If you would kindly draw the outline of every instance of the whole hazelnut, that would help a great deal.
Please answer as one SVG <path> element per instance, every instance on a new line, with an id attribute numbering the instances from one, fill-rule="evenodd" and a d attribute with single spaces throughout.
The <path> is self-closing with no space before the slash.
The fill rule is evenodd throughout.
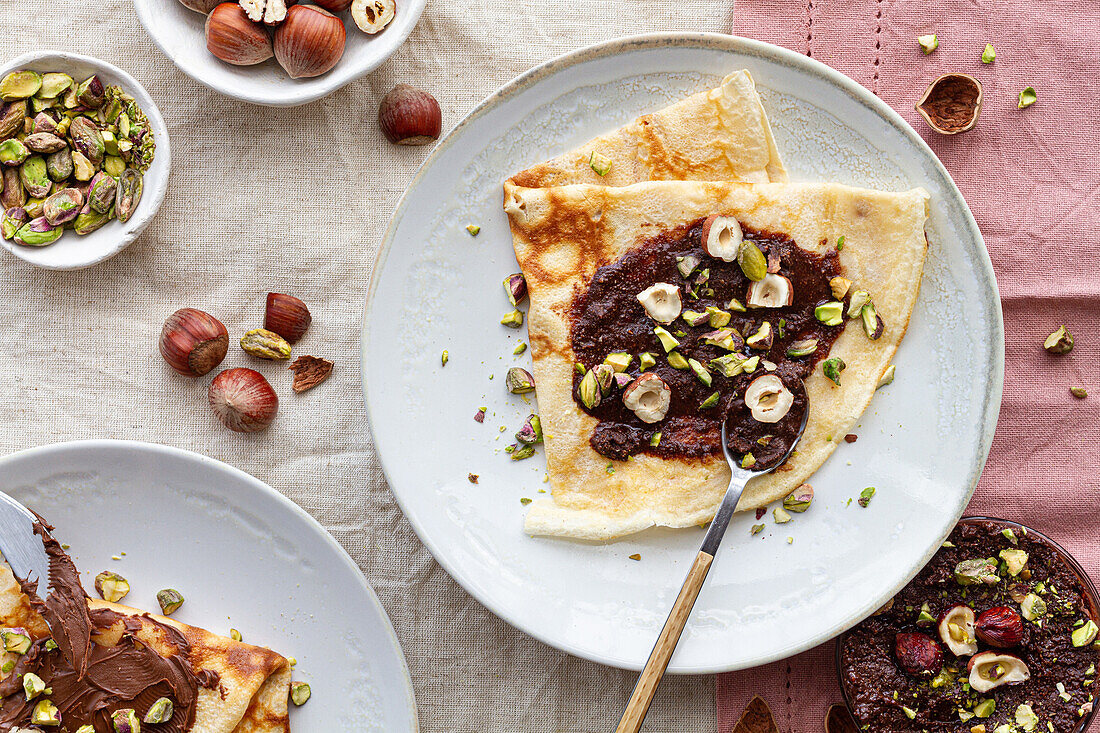
<path id="1" fill-rule="evenodd" d="M 1012 608 L 1002 606 L 990 608 L 978 615 L 975 625 L 976 633 L 979 639 L 991 646 L 1004 649 L 1015 647 L 1022 641 L 1024 633 L 1024 627 L 1021 616 Z"/>
<path id="2" fill-rule="evenodd" d="M 181 4 L 191 10 L 206 15 L 210 13 L 222 0 L 180 0 Z"/>
<path id="3" fill-rule="evenodd" d="M 224 62 L 236 65 L 252 65 L 260 63 L 272 57 L 273 53 L 272 43 L 262 25 L 251 22 L 238 3 L 226 2 L 215 7 L 208 17 L 205 26 L 205 32 L 208 51 Z"/>
<path id="4" fill-rule="evenodd" d="M 315 4 L 330 12 L 335 13 L 342 12 L 348 9 L 351 4 L 352 0 L 314 0 Z"/>
<path id="5" fill-rule="evenodd" d="M 285 22 L 276 29 L 274 35 L 274 54 L 278 62 L 292 78 L 316 77 L 330 71 L 339 61 L 344 53 L 346 32 L 342 21 L 326 10 L 315 5 L 295 5 L 288 10 Z"/>
<path id="6" fill-rule="evenodd" d="M 278 293 L 268 293 L 265 314 L 264 328 L 277 334 L 291 344 L 296 343 L 304 334 L 312 322 L 311 314 L 304 302 L 294 296 Z"/>
<path id="7" fill-rule="evenodd" d="M 227 329 L 218 319 L 203 311 L 191 308 L 183 308 L 170 315 L 163 326 L 159 342 L 160 353 L 168 364 L 179 373 L 185 376 L 197 377 L 205 374 L 221 363 L 227 353 L 229 340 Z"/>
<path id="8" fill-rule="evenodd" d="M 384 134 L 390 142 L 403 145 L 423 145 L 437 140 L 441 132 L 442 118 L 440 106 L 434 97 L 429 93 L 406 84 L 399 84 L 384 96 L 380 103 L 379 112 L 379 123 Z"/>
<path id="9" fill-rule="evenodd" d="M 914 676 L 927 677 L 934 676 L 942 670 L 942 652 L 936 642 L 926 635 L 921 633 L 898 633 L 895 638 L 895 655 L 899 664 L 906 673 Z"/>
<path id="10" fill-rule="evenodd" d="M 251 369 L 243 368 L 233 368 L 222 372 L 216 376 L 209 388 L 209 401 L 215 414 L 224 425 L 235 432 L 254 432 L 265 429 L 273 420 L 278 410 L 278 397 L 268 381 L 259 373 Z"/>

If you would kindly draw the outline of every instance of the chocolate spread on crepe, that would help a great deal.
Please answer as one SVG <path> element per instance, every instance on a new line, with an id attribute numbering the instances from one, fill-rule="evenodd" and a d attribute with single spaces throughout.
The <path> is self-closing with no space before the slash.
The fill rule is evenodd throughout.
<path id="1" fill-rule="evenodd" d="M 190 644 L 177 630 L 144 616 L 158 627 L 175 653 L 165 657 L 146 644 L 135 641 L 133 634 L 141 629 L 141 621 L 104 608 L 90 612 L 74 563 L 48 532 L 53 529 L 41 520 L 34 524 L 49 557 L 53 591 L 44 602 L 36 595 L 37 581 L 19 580 L 34 608 L 46 619 L 58 649 L 47 650 L 47 639 L 38 639 L 17 663 L 11 674 L 0 685 L 0 729 L 29 724 L 33 707 L 45 694 L 28 701 L 22 686 L 23 674 L 30 672 L 40 677 L 51 691 L 48 697 L 57 707 L 67 731 L 89 723 L 100 733 L 114 730 L 109 716 L 117 709 L 134 708 L 140 718 L 159 697 L 168 697 L 175 705 L 171 720 L 156 727 L 158 731 L 182 733 L 194 726 L 198 687 L 216 688 L 219 675 L 206 669 L 196 673 L 190 663 Z M 105 634 L 121 626 L 123 634 L 114 646 L 105 646 L 92 641 L 93 635 Z"/>

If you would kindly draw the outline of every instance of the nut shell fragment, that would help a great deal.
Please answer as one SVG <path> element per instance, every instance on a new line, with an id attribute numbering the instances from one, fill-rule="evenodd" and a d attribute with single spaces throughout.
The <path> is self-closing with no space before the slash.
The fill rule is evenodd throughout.
<path id="1" fill-rule="evenodd" d="M 333 368 L 333 362 L 312 356 L 304 355 L 298 357 L 288 368 L 294 372 L 294 378 L 292 388 L 294 392 L 301 393 L 313 388 L 328 379 L 331 375 Z"/>
<path id="2" fill-rule="evenodd" d="M 977 123 L 981 109 L 983 92 L 981 83 L 975 78 L 965 74 L 950 73 L 942 76 L 931 83 L 916 105 L 917 110 L 933 130 L 942 134 L 953 135 L 971 130 Z"/>

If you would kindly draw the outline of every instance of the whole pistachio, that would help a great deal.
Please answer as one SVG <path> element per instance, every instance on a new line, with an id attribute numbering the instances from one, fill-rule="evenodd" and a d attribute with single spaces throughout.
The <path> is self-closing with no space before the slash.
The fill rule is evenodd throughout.
<path id="1" fill-rule="evenodd" d="M 76 150 L 83 154 L 93 166 L 99 166 L 102 162 L 105 155 L 105 146 L 101 132 L 96 124 L 85 116 L 75 117 L 69 127 L 68 133 Z"/>
<path id="2" fill-rule="evenodd" d="M 610 393 L 613 381 L 614 373 L 613 367 L 608 364 L 604 363 L 596 366 L 592 369 L 592 374 L 595 376 L 596 382 L 600 389 L 602 396 L 606 396 Z"/>
<path id="3" fill-rule="evenodd" d="M 508 370 L 506 377 L 506 385 L 509 392 L 513 394 L 525 394 L 535 391 L 535 386 L 534 379 L 530 372 L 522 368 L 517 367 L 513 367 Z"/>
<path id="4" fill-rule="evenodd" d="M 578 396 L 583 405 L 588 409 L 592 409 L 598 406 L 602 399 L 602 392 L 599 380 L 594 370 L 589 370 L 581 380 L 578 386 Z"/>
<path id="5" fill-rule="evenodd" d="M 26 147 L 32 151 L 40 153 L 53 153 L 63 149 L 67 146 L 64 140 L 49 132 L 36 132 L 26 137 L 23 142 Z"/>
<path id="6" fill-rule="evenodd" d="M 0 163 L 6 166 L 13 167 L 21 165 L 31 153 L 23 142 L 16 138 L 11 138 L 0 143 Z"/>
<path id="7" fill-rule="evenodd" d="M 46 158 L 47 168 L 47 174 L 53 181 L 58 182 L 64 181 L 72 175 L 74 170 L 72 154 L 67 147 L 51 154 Z"/>
<path id="8" fill-rule="evenodd" d="M 117 186 L 115 213 L 120 222 L 126 223 L 132 216 L 140 202 L 143 191 L 143 176 L 136 170 L 131 168 L 124 171 L 119 178 Z"/>
<path id="9" fill-rule="evenodd" d="M 103 84 L 95 74 L 79 84 L 77 88 L 77 100 L 83 106 L 89 109 L 97 109 L 105 102 L 105 90 Z"/>
<path id="10" fill-rule="evenodd" d="M 19 70 L 7 74 L 0 82 L 0 99 L 7 101 L 25 99 L 38 93 L 42 85 L 42 76 L 36 72 L 29 70 Z"/>
<path id="11" fill-rule="evenodd" d="M 76 218 L 73 223 L 75 233 L 82 236 L 95 231 L 107 223 L 112 217 L 112 213 L 102 214 L 91 210 L 89 206 L 85 205 L 84 209 Z"/>
<path id="12" fill-rule="evenodd" d="M 19 228 L 29 221 L 29 217 L 26 211 L 21 207 L 13 207 L 5 211 L 0 221 L 0 237 L 6 240 L 11 240 Z"/>
<path id="13" fill-rule="evenodd" d="M 0 110 L 0 140 L 5 140 L 17 134 L 22 131 L 27 111 L 27 103 L 24 99 L 4 104 Z"/>
<path id="14" fill-rule="evenodd" d="M 22 207 L 26 201 L 26 195 L 23 188 L 18 168 L 3 168 L 2 173 L 3 186 L 0 189 L 0 205 L 7 209 L 15 207 Z"/>
<path id="15" fill-rule="evenodd" d="M 161 697 L 151 705 L 143 719 L 143 723 L 154 724 L 158 724 L 170 721 L 174 712 L 174 707 L 172 701 L 166 697 Z"/>
<path id="16" fill-rule="evenodd" d="M 184 596 L 176 589 L 169 588 L 158 591 L 156 597 L 163 614 L 166 616 L 170 615 L 180 608 L 184 602 Z"/>
<path id="17" fill-rule="evenodd" d="M 32 133 L 49 133 L 54 134 L 57 128 L 57 121 L 52 114 L 45 112 L 38 112 L 34 118 Z"/>
<path id="18" fill-rule="evenodd" d="M 52 226 L 43 216 L 30 221 L 24 225 L 15 233 L 13 240 L 19 245 L 39 247 L 54 243 L 61 237 L 64 231 L 62 227 Z"/>
<path id="19" fill-rule="evenodd" d="M 35 155 L 27 158 L 20 167 L 20 178 L 24 188 L 31 197 L 38 198 L 44 198 L 50 194 L 52 183 L 48 176 L 45 158 L 39 155 Z"/>
<path id="20" fill-rule="evenodd" d="M 242 338 L 240 342 L 242 349 L 248 353 L 259 358 L 271 360 L 278 360 L 289 359 L 291 352 L 291 345 L 279 335 L 266 329 L 254 329 L 247 332 Z"/>
<path id="21" fill-rule="evenodd" d="M 70 155 L 73 166 L 73 175 L 77 181 L 85 182 L 90 181 L 95 174 L 96 168 L 87 157 L 78 150 L 72 150 Z"/>
<path id="22" fill-rule="evenodd" d="M 115 202 L 117 185 L 115 179 L 106 173 L 100 172 L 95 175 L 90 183 L 88 198 L 91 208 L 98 213 L 108 213 Z"/>
<path id="23" fill-rule="evenodd" d="M 74 220 L 80 213 L 84 205 L 84 198 L 80 191 L 74 188 L 64 188 L 48 197 L 43 204 L 43 216 L 53 225 L 61 225 Z"/>

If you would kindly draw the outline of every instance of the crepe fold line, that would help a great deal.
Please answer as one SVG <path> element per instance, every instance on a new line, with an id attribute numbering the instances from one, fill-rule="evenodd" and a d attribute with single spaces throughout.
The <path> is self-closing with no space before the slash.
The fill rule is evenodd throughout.
<path id="1" fill-rule="evenodd" d="M 576 296 L 584 292 L 598 267 L 613 261 L 665 231 L 699 221 L 714 212 L 732 216 L 754 230 L 787 234 L 801 247 L 814 253 L 833 247 L 842 234 L 846 243 L 839 255 L 842 272 L 856 287 L 868 290 L 886 327 L 880 340 L 868 340 L 858 320 L 849 320 L 829 353 L 847 363 L 839 387 L 826 378 L 819 367 L 805 381 L 810 407 L 807 428 L 795 454 L 773 474 L 751 479 L 737 509 L 756 509 L 787 495 L 817 470 L 867 407 L 906 330 L 918 294 L 927 244 L 924 232 L 929 196 L 922 188 L 894 194 L 829 183 L 763 184 L 689 182 L 648 182 L 620 188 L 585 185 L 532 189 L 506 184 L 505 208 L 509 216 L 517 259 L 526 278 L 530 300 L 528 324 L 552 495 L 531 503 L 524 525 L 527 533 L 603 541 L 656 526 L 683 527 L 705 523 L 714 516 L 731 475 L 721 454 L 705 459 L 669 459 L 641 454 L 607 472 L 608 460 L 588 444 L 597 420 L 581 410 L 571 395 L 575 358 L 571 344 L 571 308 Z"/>
<path id="2" fill-rule="evenodd" d="M 749 71 L 741 70 L 727 75 L 718 87 L 695 94 L 658 111 L 641 116 L 629 124 L 588 142 L 576 149 L 516 174 L 508 180 L 514 185 L 533 188 L 586 183 L 610 186 L 624 186 L 651 180 L 688 180 L 766 182 L 787 181 L 787 175 L 774 140 L 767 116 Z M 589 163 L 593 151 L 611 160 L 611 169 L 603 176 L 596 174 Z"/>
<path id="3" fill-rule="evenodd" d="M 211 670 L 219 675 L 219 684 L 215 689 L 198 688 L 195 722 L 190 733 L 290 733 L 288 703 L 292 669 L 288 660 L 272 650 L 247 644 L 160 616 L 129 607 L 91 598 L 88 603 L 90 610 L 105 608 L 140 621 L 142 628 L 134 636 L 164 656 L 175 654 L 177 649 L 165 637 L 160 624 L 179 630 L 190 646 L 190 664 L 196 670 Z M 0 563 L 0 625 L 8 627 L 25 627 L 35 639 L 49 636 L 49 630 L 41 616 L 34 611 L 6 563 Z M 113 631 L 96 637 L 97 643 L 115 644 L 122 632 L 119 624 Z M 19 657 L 9 652 L 0 657 L 5 661 L 16 661 Z"/>

